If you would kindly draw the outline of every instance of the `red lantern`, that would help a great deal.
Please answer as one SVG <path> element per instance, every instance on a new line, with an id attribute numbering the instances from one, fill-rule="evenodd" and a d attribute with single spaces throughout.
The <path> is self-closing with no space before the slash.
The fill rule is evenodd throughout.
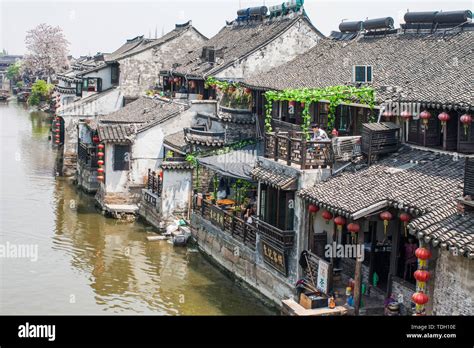
<path id="1" fill-rule="evenodd" d="M 360 230 L 360 225 L 356 223 L 349 223 L 347 226 L 348 231 L 352 233 L 358 233 Z"/>
<path id="2" fill-rule="evenodd" d="M 414 277 L 417 281 L 425 283 L 426 282 L 430 279 L 430 274 L 428 271 L 424 270 L 418 270 L 414 272 Z"/>
<path id="3" fill-rule="evenodd" d="M 407 121 L 411 119 L 412 115 L 411 113 L 407 111 L 403 111 L 400 115 L 405 121 Z"/>
<path id="4" fill-rule="evenodd" d="M 331 133 L 333 135 L 331 136 L 338 137 L 339 133 L 338 133 L 337 129 L 333 129 Z"/>
<path id="5" fill-rule="evenodd" d="M 463 125 L 465 134 L 467 137 L 467 130 L 472 122 L 472 116 L 469 114 L 465 114 L 460 117 L 460 121 Z"/>
<path id="6" fill-rule="evenodd" d="M 390 220 L 392 220 L 393 217 L 392 214 L 388 211 L 384 211 L 379 215 L 380 217 L 384 222 L 384 233 L 386 236 L 387 232 L 387 228 Z"/>
<path id="7" fill-rule="evenodd" d="M 98 157 L 103 157 L 104 155 L 104 153 L 100 151 L 98 153 Z"/>
<path id="8" fill-rule="evenodd" d="M 104 176 L 103 175 L 99 175 L 98 177 L 97 175 L 97 178 L 99 181 L 103 181 L 104 180 Z"/>
<path id="9" fill-rule="evenodd" d="M 429 298 L 425 293 L 421 292 L 417 292 L 413 294 L 412 297 L 413 302 L 420 306 L 426 304 L 429 300 Z"/>
<path id="10" fill-rule="evenodd" d="M 60 128 L 56 128 L 55 131 L 56 133 L 60 133 Z"/>
<path id="11" fill-rule="evenodd" d="M 411 220 L 411 216 L 409 214 L 405 213 L 401 213 L 399 218 L 400 218 L 401 222 L 402 221 L 404 225 L 405 237 L 407 237 L 407 226 L 409 221 Z"/>
<path id="12" fill-rule="evenodd" d="M 445 128 L 447 123 L 450 119 L 450 115 L 448 113 L 444 112 L 443 112 L 438 115 L 438 118 L 441 122 L 442 128 L 443 131 Z"/>
<path id="13" fill-rule="evenodd" d="M 347 225 L 347 229 L 350 233 L 351 231 L 352 241 L 354 244 L 356 239 L 356 234 L 359 233 L 360 229 L 360 225 L 356 223 L 350 223 Z"/>
<path id="14" fill-rule="evenodd" d="M 60 138 L 60 135 L 58 134 L 55 135 L 56 138 Z"/>
<path id="15" fill-rule="evenodd" d="M 57 127 L 60 127 L 61 124 L 58 122 L 55 124 Z"/>
<path id="16" fill-rule="evenodd" d="M 99 144 L 98 147 L 98 149 L 103 150 L 105 148 L 104 144 Z"/>
<path id="17" fill-rule="evenodd" d="M 56 139 L 55 143 L 58 144 L 60 143 L 60 140 L 58 139 Z"/>
<path id="18" fill-rule="evenodd" d="M 319 211 L 319 207 L 313 204 L 310 204 L 308 207 L 309 214 L 310 213 L 317 213 Z"/>
<path id="19" fill-rule="evenodd" d="M 104 161 L 103 160 L 99 160 L 97 161 L 98 165 L 104 165 Z"/>
<path id="20" fill-rule="evenodd" d="M 393 116 L 393 113 L 390 111 L 387 110 L 383 112 L 382 116 L 389 118 Z"/>
<path id="21" fill-rule="evenodd" d="M 251 89 L 249 88 L 245 88 L 245 93 L 247 94 L 251 94 Z"/>
<path id="22" fill-rule="evenodd" d="M 98 168 L 97 170 L 99 173 L 103 173 L 104 172 L 104 168 L 100 168 L 102 167 Z"/>
<path id="23" fill-rule="evenodd" d="M 416 249 L 415 254 L 416 257 L 422 260 L 427 260 L 431 258 L 432 254 L 430 250 L 426 248 L 422 247 Z"/>
<path id="24" fill-rule="evenodd" d="M 329 222 L 333 217 L 333 216 L 329 211 L 325 210 L 326 211 L 323 211 L 322 215 L 323 219 L 325 219 L 326 220 L 326 224 L 330 223 Z"/>
<path id="25" fill-rule="evenodd" d="M 92 139 L 94 143 L 99 143 L 100 140 L 99 137 L 100 136 L 94 135 Z"/>
<path id="26" fill-rule="evenodd" d="M 345 218 L 341 217 L 342 216 L 338 216 L 334 219 L 334 223 L 336 224 L 338 231 L 340 231 L 342 230 L 342 226 L 346 224 L 346 222 Z"/>
<path id="27" fill-rule="evenodd" d="M 424 110 L 424 111 L 420 113 L 420 118 L 422 119 L 424 126 L 425 124 L 426 129 L 428 128 L 428 124 L 429 120 L 431 117 L 431 113 L 427 112 L 429 111 Z"/>

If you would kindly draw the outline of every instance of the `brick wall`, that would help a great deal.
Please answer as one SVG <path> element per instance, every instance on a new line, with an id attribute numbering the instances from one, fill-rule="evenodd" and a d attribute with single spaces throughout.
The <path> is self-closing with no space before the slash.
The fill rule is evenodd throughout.
<path id="1" fill-rule="evenodd" d="M 453 256 L 446 250 L 440 250 L 436 264 L 434 284 L 433 305 L 433 315 L 474 315 L 474 301 L 473 297 L 474 291 L 474 260 L 470 260 L 463 256 Z"/>

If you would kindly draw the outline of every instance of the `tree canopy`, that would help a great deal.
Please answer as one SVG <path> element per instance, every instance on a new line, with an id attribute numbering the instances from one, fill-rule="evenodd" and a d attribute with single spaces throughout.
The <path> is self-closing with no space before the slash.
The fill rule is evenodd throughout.
<path id="1" fill-rule="evenodd" d="M 24 70 L 31 74 L 40 78 L 48 79 L 55 74 L 68 68 L 68 47 L 69 43 L 66 39 L 62 30 L 59 26 L 55 27 L 43 23 L 28 31 L 25 40 L 27 51 L 24 61 Z"/>

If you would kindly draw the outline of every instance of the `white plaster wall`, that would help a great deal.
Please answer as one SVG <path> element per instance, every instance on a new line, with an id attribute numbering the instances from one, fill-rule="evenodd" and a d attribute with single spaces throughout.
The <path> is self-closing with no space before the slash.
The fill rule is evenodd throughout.
<path id="1" fill-rule="evenodd" d="M 159 167 L 164 157 L 163 150 L 163 140 L 165 136 L 179 131 L 186 127 L 190 127 L 195 112 L 188 110 L 163 123 L 137 134 L 132 146 L 131 161 L 131 171 L 125 171 L 113 172 L 112 162 L 113 154 L 108 148 L 112 146 L 107 144 L 106 161 L 106 192 L 126 192 L 130 184 L 135 185 L 139 185 L 143 184 L 149 168 L 153 170 Z"/>
<path id="2" fill-rule="evenodd" d="M 104 161 L 105 167 L 105 177 L 106 175 L 105 184 L 105 191 L 109 193 L 126 192 L 126 184 L 128 179 L 128 175 L 129 171 L 114 171 L 113 168 L 113 152 L 114 144 L 107 143 L 105 146 L 105 157 Z"/>
<path id="3" fill-rule="evenodd" d="M 308 51 L 316 45 L 321 38 L 304 20 L 300 20 L 280 36 L 262 48 L 251 54 L 247 57 L 240 61 L 235 62 L 233 66 L 231 66 L 216 74 L 217 77 L 222 78 L 242 79 L 260 73 L 265 72 L 273 68 L 281 65 Z"/>
<path id="4" fill-rule="evenodd" d="M 109 114 L 121 108 L 123 104 L 123 96 L 119 88 L 115 88 L 111 90 L 101 92 L 97 97 L 90 100 L 81 99 L 71 104 L 64 104 L 58 112 L 58 115 L 63 117 L 70 116 L 79 118 L 89 116 L 95 116 Z"/>
<path id="5" fill-rule="evenodd" d="M 165 170 L 163 174 L 163 187 L 161 199 L 161 213 L 164 219 L 169 218 L 174 213 L 187 211 L 189 202 L 189 195 L 192 189 L 192 171 L 188 170 Z"/>
<path id="6" fill-rule="evenodd" d="M 101 78 L 102 80 L 102 91 L 104 91 L 112 87 L 111 78 L 111 67 L 109 64 L 108 66 L 101 69 L 100 70 L 91 72 L 83 75 L 83 78 L 91 77 L 94 78 Z M 83 98 L 96 93 L 97 92 L 88 92 L 84 89 L 82 94 Z"/>

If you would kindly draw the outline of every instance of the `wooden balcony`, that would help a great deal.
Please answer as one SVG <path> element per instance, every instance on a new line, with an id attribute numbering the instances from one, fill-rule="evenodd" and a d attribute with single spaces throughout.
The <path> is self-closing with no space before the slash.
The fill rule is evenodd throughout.
<path id="1" fill-rule="evenodd" d="M 241 218 L 237 216 L 235 212 L 223 209 L 206 200 L 195 200 L 194 205 L 194 212 L 237 240 L 245 244 L 253 250 L 256 248 L 256 238 L 257 232 L 265 240 L 283 249 L 289 249 L 293 247 L 295 235 L 295 231 L 283 231 L 269 224 L 258 219 L 254 219 L 252 224 L 248 223 Z"/>
<path id="2" fill-rule="evenodd" d="M 276 161 L 282 161 L 289 166 L 295 166 L 301 169 L 314 169 L 324 167 L 332 168 L 335 158 L 331 140 L 321 141 L 306 140 L 306 136 L 301 132 L 267 132 L 265 135 L 265 157 L 270 158 Z"/>

